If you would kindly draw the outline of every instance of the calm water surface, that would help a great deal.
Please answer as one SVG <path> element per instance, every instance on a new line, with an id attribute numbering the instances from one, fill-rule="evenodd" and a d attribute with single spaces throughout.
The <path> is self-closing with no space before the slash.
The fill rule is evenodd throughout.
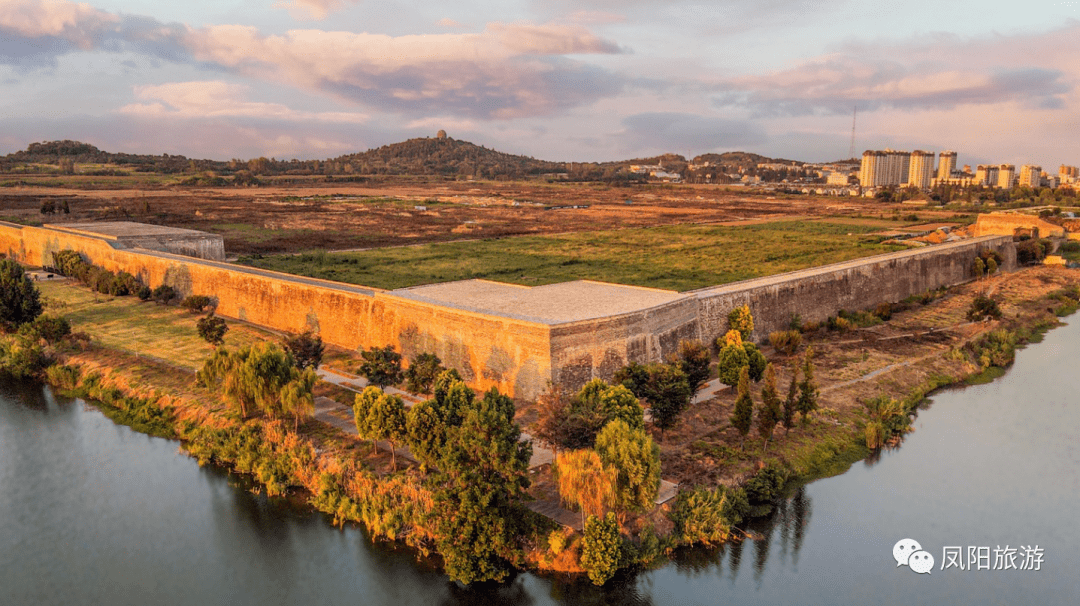
<path id="1" fill-rule="evenodd" d="M 212 468 L 200 468 L 171 441 L 148 437 L 116 425 L 84 403 L 56 397 L 46 388 L 0 381 L 0 604 L 508 604 L 1057 604 L 1080 605 L 1080 527 L 1076 516 L 1080 484 L 1080 451 L 1075 438 L 1080 422 L 1079 322 L 1075 320 L 1019 354 L 1014 368 L 993 384 L 938 393 L 902 446 L 835 478 L 815 482 L 781 505 L 773 518 L 754 527 L 764 538 L 715 550 L 692 550 L 660 570 L 618 577 L 605 588 L 524 574 L 501 586 L 462 590 L 406 551 L 372 543 L 356 527 L 333 528 L 326 517 L 283 499 L 268 500 L 247 490 L 243 479 Z M 1005 547 L 1038 546 L 1044 551 L 1041 570 L 940 570 L 943 546 Z M 901 538 L 915 538 L 937 561 L 931 575 L 896 566 L 890 551 Z"/>

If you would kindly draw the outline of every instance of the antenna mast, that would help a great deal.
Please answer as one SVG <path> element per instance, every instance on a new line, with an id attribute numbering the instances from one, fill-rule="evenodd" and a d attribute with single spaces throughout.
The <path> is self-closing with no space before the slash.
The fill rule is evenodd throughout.
<path id="1" fill-rule="evenodd" d="M 855 147 L 856 127 L 857 109 L 857 105 L 853 109 L 853 119 L 851 139 L 850 147 L 849 152 L 849 158 L 855 158 Z"/>

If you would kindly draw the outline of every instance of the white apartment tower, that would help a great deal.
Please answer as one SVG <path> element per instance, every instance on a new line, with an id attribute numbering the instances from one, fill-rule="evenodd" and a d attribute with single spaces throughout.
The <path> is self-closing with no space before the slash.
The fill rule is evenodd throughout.
<path id="1" fill-rule="evenodd" d="M 935 156 L 933 152 L 928 152 L 917 150 L 910 153 L 909 176 L 907 183 L 908 186 L 922 189 L 929 189 L 933 180 L 934 164 Z"/>
<path id="2" fill-rule="evenodd" d="M 1014 165 L 1004 164 L 998 166 L 998 176 L 997 187 L 1004 189 L 1011 189 L 1016 181 L 1016 169 Z"/>
<path id="3" fill-rule="evenodd" d="M 866 151 L 863 155 L 860 173 L 860 185 L 865 188 L 907 184 L 909 177 L 911 154 L 907 152 L 902 152 L 888 149 L 884 151 Z"/>
<path id="4" fill-rule="evenodd" d="M 1041 166 L 1033 165 L 1023 165 L 1020 170 L 1019 175 L 1019 185 L 1025 187 L 1039 187 L 1041 183 L 1042 170 Z"/>
<path id="5" fill-rule="evenodd" d="M 939 180 L 943 181 L 950 179 L 956 170 L 957 153 L 951 150 L 941 151 L 939 158 L 940 158 L 938 166 L 937 177 Z"/>

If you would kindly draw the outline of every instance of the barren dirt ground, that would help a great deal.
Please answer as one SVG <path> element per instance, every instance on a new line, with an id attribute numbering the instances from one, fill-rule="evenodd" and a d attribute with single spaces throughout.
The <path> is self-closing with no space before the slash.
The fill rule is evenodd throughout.
<path id="1" fill-rule="evenodd" d="M 154 189 L 81 189 L 22 185 L 0 189 L 0 218 L 30 223 L 67 222 L 121 219 L 195 229 L 222 234 L 229 255 L 300 252 L 319 249 L 341 250 L 528 234 L 573 232 L 677 224 L 710 224 L 816 216 L 892 217 L 895 213 L 917 213 L 922 220 L 948 220 L 955 213 L 885 204 L 874 200 L 762 195 L 729 187 L 685 185 L 610 187 L 587 184 L 553 184 L 514 182 L 436 182 L 426 183 L 401 183 L 244 188 L 197 188 L 173 186 Z M 41 215 L 40 210 L 43 201 L 67 202 L 71 214 Z"/>

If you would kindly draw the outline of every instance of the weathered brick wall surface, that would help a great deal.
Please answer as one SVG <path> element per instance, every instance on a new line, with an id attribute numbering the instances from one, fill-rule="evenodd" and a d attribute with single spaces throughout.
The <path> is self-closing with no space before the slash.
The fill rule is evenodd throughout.
<path id="1" fill-rule="evenodd" d="M 217 314 L 278 330 L 296 333 L 314 327 L 326 342 L 347 348 L 393 345 L 408 358 L 422 352 L 432 352 L 458 371 L 477 389 L 499 388 L 503 392 L 530 399 L 542 391 L 551 377 L 549 326 L 433 305 L 399 298 L 379 290 L 305 278 L 157 252 L 116 249 L 107 240 L 46 229 L 0 224 L 0 251 L 31 265 L 50 265 L 52 252 L 70 248 L 83 254 L 89 261 L 113 271 L 129 271 L 151 286 L 167 284 L 186 294 L 205 294 L 218 298 Z"/>

